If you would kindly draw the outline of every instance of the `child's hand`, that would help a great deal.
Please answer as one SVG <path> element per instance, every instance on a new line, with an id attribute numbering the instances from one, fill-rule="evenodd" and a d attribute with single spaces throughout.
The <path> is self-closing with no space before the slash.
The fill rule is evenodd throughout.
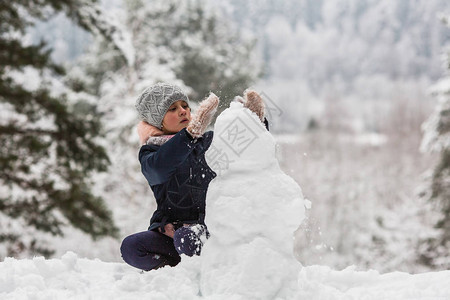
<path id="1" fill-rule="evenodd" d="M 163 235 L 164 234 L 172 238 L 174 237 L 175 229 L 172 223 L 169 223 L 164 226 L 165 233 L 164 231 Z M 161 229 L 158 230 L 161 232 Z"/>
<path id="2" fill-rule="evenodd" d="M 264 122 L 264 116 L 265 106 L 263 101 L 261 97 L 256 91 L 250 90 L 246 90 L 244 93 L 244 107 L 248 108 L 249 109 L 257 115 L 261 121 L 262 122 Z M 237 100 L 242 103 L 241 99 Z"/>
<path id="3" fill-rule="evenodd" d="M 144 121 L 141 121 L 137 126 L 137 133 L 138 133 L 141 145 L 145 143 L 148 139 L 149 137 L 154 136 L 159 136 L 163 134 L 163 131 L 162 131 L 156 127 L 155 127 Z"/>
<path id="4" fill-rule="evenodd" d="M 210 95 L 206 99 L 201 102 L 199 107 L 196 113 L 192 118 L 186 130 L 195 138 L 201 137 L 205 132 L 207 127 L 210 123 L 217 109 L 219 103 L 219 99 L 214 93 L 210 93 Z"/>

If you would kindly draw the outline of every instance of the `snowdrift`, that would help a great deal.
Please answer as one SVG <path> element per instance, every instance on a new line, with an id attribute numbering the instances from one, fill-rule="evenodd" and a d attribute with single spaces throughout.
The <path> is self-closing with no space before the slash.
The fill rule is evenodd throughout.
<path id="1" fill-rule="evenodd" d="M 68 252 L 59 259 L 46 260 L 42 257 L 20 260 L 9 258 L 0 263 L 0 300 L 40 299 L 143 299 L 161 300 L 200 299 L 258 299 L 230 292 L 208 296 L 203 295 L 200 287 L 202 262 L 200 257 L 189 258 L 185 257 L 177 268 L 165 268 L 152 272 L 142 273 L 123 263 L 110 263 L 80 258 L 74 252 Z M 329 299 L 357 299 L 378 300 L 383 299 L 408 300 L 412 299 L 435 300 L 443 300 L 450 299 L 450 271 L 445 271 L 413 275 L 399 272 L 380 274 L 376 271 L 357 272 L 352 266 L 339 272 L 324 266 L 309 266 L 302 268 L 294 278 L 298 283 L 293 299 L 312 299 L 316 300 Z M 222 286 L 228 285 L 233 286 L 237 278 L 229 278 L 217 283 Z M 288 298 L 273 298 L 263 296 L 259 299 L 286 299 Z M 252 278 L 239 278 L 250 283 Z M 250 293 L 253 287 L 249 285 L 246 294 Z"/>

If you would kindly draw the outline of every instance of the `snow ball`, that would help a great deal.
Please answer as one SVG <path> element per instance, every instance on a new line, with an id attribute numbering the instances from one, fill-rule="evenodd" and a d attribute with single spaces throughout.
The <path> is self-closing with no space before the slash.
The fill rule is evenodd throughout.
<path id="1" fill-rule="evenodd" d="M 75 269 L 78 259 L 78 255 L 75 253 L 71 251 L 67 251 L 61 258 L 61 261 L 66 265 L 67 269 L 72 270 L 70 269 Z"/>

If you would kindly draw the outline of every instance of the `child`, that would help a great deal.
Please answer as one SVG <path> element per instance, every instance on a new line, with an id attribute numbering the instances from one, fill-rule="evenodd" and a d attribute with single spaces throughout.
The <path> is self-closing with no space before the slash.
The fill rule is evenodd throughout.
<path id="1" fill-rule="evenodd" d="M 148 88 L 137 98 L 136 107 L 142 120 L 138 126 L 138 132 L 142 146 L 139 152 L 139 159 L 142 171 L 156 198 L 157 208 L 152 217 L 148 230 L 128 236 L 122 242 L 121 251 L 124 261 L 133 266 L 147 271 L 168 265 L 173 266 L 179 264 L 181 254 L 191 256 L 200 254 L 203 243 L 209 235 L 204 221 L 206 193 L 209 183 L 217 174 L 206 164 L 205 153 L 212 141 L 213 131 L 205 131 L 218 107 L 219 101 L 218 97 L 212 93 L 200 104 L 196 115 L 191 116 L 188 97 L 179 87 L 163 83 L 159 83 Z M 264 108 L 262 100 L 256 92 L 249 91 L 237 100 L 259 115 L 263 121 Z"/>

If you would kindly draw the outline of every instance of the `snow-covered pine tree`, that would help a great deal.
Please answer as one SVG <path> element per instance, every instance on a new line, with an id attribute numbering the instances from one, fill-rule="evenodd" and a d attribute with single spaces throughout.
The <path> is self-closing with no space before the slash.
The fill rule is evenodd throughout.
<path id="1" fill-rule="evenodd" d="M 185 84 L 193 89 L 193 97 L 198 98 L 204 97 L 211 90 L 215 91 L 222 98 L 224 108 L 228 107 L 229 101 L 233 99 L 235 95 L 240 94 L 259 76 L 260 70 L 255 61 L 255 40 L 250 39 L 246 40 L 242 38 L 242 34 L 234 26 L 231 20 L 227 20 L 217 12 L 214 6 L 208 5 L 208 1 L 200 0 L 183 1 L 183 6 L 174 10 L 170 19 L 175 19 L 179 22 L 169 22 L 166 29 L 176 33 L 173 38 L 168 39 L 163 30 L 160 32 L 165 42 L 177 55 L 180 62 L 174 69 L 177 78 L 182 79 Z M 179 2 L 172 1 L 171 7 L 180 6 Z"/>
<path id="2" fill-rule="evenodd" d="M 43 42 L 37 45 L 31 44 L 27 29 L 38 20 L 44 20 L 60 12 L 64 13 L 85 29 L 103 35 L 119 49 L 124 45 L 119 31 L 104 18 L 94 0 L 75 0 L 65 1 L 46 0 L 42 1 L 1 1 L 0 6 L 0 142 L 0 242 L 0 257 L 37 254 L 52 255 L 54 247 L 46 244 L 46 236 L 64 234 L 65 228 L 74 227 L 88 234 L 94 239 L 103 236 L 117 236 L 117 231 L 109 210 L 102 199 L 92 193 L 89 176 L 93 172 L 106 171 L 108 159 L 105 149 L 98 143 L 97 138 L 101 133 L 101 125 L 96 115 L 95 100 L 78 90 L 74 90 L 64 83 L 64 68 L 51 61 L 51 49 Z"/>
<path id="3" fill-rule="evenodd" d="M 222 101 L 230 100 L 250 85 L 261 74 L 261 69 L 255 58 L 255 40 L 250 37 L 245 37 L 233 24 L 217 11 L 216 7 L 211 2 L 203 0 L 170 1 L 156 0 L 149 1 L 131 0 L 124 0 L 123 4 L 126 15 L 122 16 L 123 25 L 129 30 L 132 37 L 135 56 L 134 64 L 132 68 L 138 75 L 137 79 L 149 83 L 155 80 L 171 80 L 171 75 L 164 74 L 172 72 L 183 86 L 188 88 L 189 95 L 194 99 L 199 99 L 205 96 L 211 90 L 223 96 Z M 90 61 L 89 72 L 96 75 L 93 86 L 97 86 L 106 78 L 116 71 L 124 71 L 125 65 L 114 59 L 115 53 L 97 45 L 97 62 Z M 150 82 L 145 79 L 152 78 Z"/>
<path id="4" fill-rule="evenodd" d="M 450 75 L 448 75 L 439 81 L 433 88 L 433 92 L 437 100 L 437 105 L 435 111 L 423 125 L 424 136 L 422 141 L 421 150 L 425 152 L 434 152 L 440 154 L 440 158 L 433 170 L 429 187 L 429 192 L 425 194 L 434 202 L 439 213 L 439 216 L 435 223 L 435 227 L 438 231 L 440 235 L 427 239 L 421 254 L 421 262 L 440 269 L 450 269 Z M 450 52 L 448 52 L 446 62 L 446 68 L 450 70 Z M 450 15 L 442 19 L 450 28 Z"/>

